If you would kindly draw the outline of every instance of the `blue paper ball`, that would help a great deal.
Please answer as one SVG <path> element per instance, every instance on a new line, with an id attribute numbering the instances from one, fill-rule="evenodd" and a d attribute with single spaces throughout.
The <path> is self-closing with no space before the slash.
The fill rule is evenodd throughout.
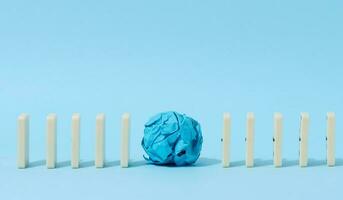
<path id="1" fill-rule="evenodd" d="M 202 146 L 203 140 L 200 124 L 195 120 L 189 117 L 184 114 L 180 114 L 176 112 L 164 112 L 154 116 L 145 124 L 144 135 L 142 142 L 142 146 L 149 157 L 143 157 L 147 160 L 150 161 L 154 164 L 163 165 L 176 165 L 178 166 L 194 164 L 199 157 Z"/>

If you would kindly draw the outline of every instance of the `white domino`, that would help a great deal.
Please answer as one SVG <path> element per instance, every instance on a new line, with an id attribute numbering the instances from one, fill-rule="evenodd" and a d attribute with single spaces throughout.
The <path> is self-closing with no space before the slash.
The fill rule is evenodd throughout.
<path id="1" fill-rule="evenodd" d="M 273 141 L 274 147 L 273 156 L 274 166 L 277 167 L 281 167 L 282 165 L 282 136 L 283 124 L 282 122 L 283 118 L 281 113 L 275 113 L 274 116 L 274 132 Z"/>
<path id="2" fill-rule="evenodd" d="M 79 168 L 80 152 L 80 115 L 76 113 L 72 115 L 72 117 L 71 138 L 71 167 L 77 169 L 75 168 Z"/>
<path id="3" fill-rule="evenodd" d="M 46 165 L 48 169 L 52 169 L 56 167 L 56 140 L 57 122 L 57 118 L 56 114 L 49 114 L 47 117 L 47 130 L 46 143 L 47 147 L 46 161 Z"/>
<path id="4" fill-rule="evenodd" d="M 102 168 L 104 167 L 105 157 L 105 115 L 103 114 L 98 114 L 96 117 L 96 135 L 95 154 L 95 167 L 98 168 Z"/>
<path id="5" fill-rule="evenodd" d="M 247 116 L 247 125 L 246 142 L 246 167 L 253 167 L 254 165 L 254 130 L 255 120 L 254 113 L 248 113 Z"/>
<path id="6" fill-rule="evenodd" d="M 327 134 L 326 138 L 327 146 L 327 165 L 330 166 L 335 166 L 335 128 L 336 124 L 335 113 L 329 112 L 331 113 L 327 113 Z"/>
<path id="7" fill-rule="evenodd" d="M 17 166 L 19 169 L 23 169 L 27 167 L 29 160 L 29 116 L 26 114 L 21 114 L 18 118 L 17 127 L 18 125 L 17 140 Z"/>
<path id="8" fill-rule="evenodd" d="M 225 168 L 230 166 L 230 148 L 231 130 L 231 117 L 229 113 L 224 113 L 223 116 L 223 124 L 222 143 L 222 166 Z"/>
<path id="9" fill-rule="evenodd" d="M 307 113 L 301 113 L 300 132 L 300 136 L 299 140 L 300 144 L 299 161 L 299 166 L 302 167 L 306 167 L 308 164 L 308 143 L 309 125 L 309 114 Z"/>
<path id="10" fill-rule="evenodd" d="M 120 164 L 122 168 L 127 168 L 129 165 L 129 151 L 130 133 L 130 114 L 128 113 L 124 113 L 122 117 L 122 124 L 121 143 L 121 157 Z"/>

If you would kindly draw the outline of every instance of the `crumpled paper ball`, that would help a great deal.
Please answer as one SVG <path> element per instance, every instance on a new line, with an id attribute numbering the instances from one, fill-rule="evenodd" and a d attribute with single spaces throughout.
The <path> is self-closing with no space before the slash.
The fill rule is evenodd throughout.
<path id="1" fill-rule="evenodd" d="M 184 114 L 180 114 L 176 112 L 163 112 L 154 116 L 145 124 L 144 135 L 142 142 L 142 146 L 149 157 L 143 157 L 147 160 L 154 164 L 161 165 L 175 165 L 177 166 L 194 164 L 199 157 L 202 146 L 203 140 L 200 124 L 195 120 L 189 117 Z"/>

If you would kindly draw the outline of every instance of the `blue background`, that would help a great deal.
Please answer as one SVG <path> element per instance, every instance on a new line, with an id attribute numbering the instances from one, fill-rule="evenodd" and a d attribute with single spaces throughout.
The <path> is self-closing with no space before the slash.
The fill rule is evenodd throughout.
<path id="1" fill-rule="evenodd" d="M 0 199 L 70 199 L 106 199 L 133 198 L 196 199 L 220 198 L 231 199 L 322 199 L 326 198 L 340 199 L 343 171 L 343 117 L 343 94 L 341 90 L 343 83 L 343 25 L 342 1 L 297 0 L 193 1 L 189 0 L 159 1 L 31 1 L 0 1 Z M 203 151 L 199 162 L 193 167 L 170 168 L 146 165 L 142 157 L 143 151 L 140 146 L 144 125 L 148 118 L 159 111 L 175 110 L 193 117 L 201 123 L 204 137 Z M 31 115 L 30 134 L 30 168 L 23 170 L 16 169 L 16 118 L 22 111 Z M 48 170 L 44 167 L 45 152 L 45 116 L 52 111 L 58 114 L 58 169 Z M 119 167 L 120 114 L 127 111 L 132 113 L 131 168 L 123 169 Z M 100 111 L 107 115 L 106 134 L 106 150 L 107 168 L 95 169 L 93 165 L 94 155 L 95 117 Z M 70 169 L 70 132 L 71 114 L 78 111 L 82 116 L 81 149 L 82 168 L 75 170 Z M 298 156 L 299 114 L 303 111 L 310 112 L 311 122 L 309 141 L 309 168 L 299 168 L 297 164 Z M 276 170 L 272 165 L 273 112 L 282 112 L 284 116 L 284 141 L 283 145 L 284 167 Z M 326 123 L 325 116 L 328 111 L 336 111 L 337 119 L 336 153 L 338 165 L 332 169 L 325 166 L 326 152 L 325 139 Z M 254 111 L 256 118 L 255 153 L 256 168 L 248 169 L 244 166 L 245 150 L 245 118 L 248 111 Z M 233 167 L 226 169 L 221 168 L 221 148 L 222 114 L 226 111 L 232 114 L 232 135 L 231 158 Z"/>

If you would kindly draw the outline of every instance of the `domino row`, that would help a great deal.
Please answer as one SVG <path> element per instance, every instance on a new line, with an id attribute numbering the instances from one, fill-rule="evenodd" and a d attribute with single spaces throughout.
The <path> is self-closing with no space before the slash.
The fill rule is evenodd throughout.
<path id="1" fill-rule="evenodd" d="M 29 116 L 26 114 L 22 114 L 18 117 L 18 121 L 17 154 L 17 167 L 20 169 L 27 168 L 29 161 Z M 57 118 L 56 114 L 50 114 L 47 116 L 46 145 L 46 165 L 48 169 L 52 169 L 56 167 L 56 155 L 57 151 L 56 146 Z M 96 117 L 96 132 L 95 155 L 95 168 L 104 168 L 105 152 L 104 146 L 105 142 L 105 114 L 98 114 Z M 71 168 L 79 168 L 80 164 L 80 114 L 72 114 L 71 137 L 72 140 L 71 145 Z M 120 166 L 123 168 L 127 168 L 129 165 L 129 146 L 130 124 L 130 114 L 125 112 L 122 116 L 121 145 L 121 151 Z"/>
<path id="2" fill-rule="evenodd" d="M 17 167 L 21 169 L 28 167 L 29 157 L 29 116 L 26 114 L 21 114 L 18 118 Z M 46 144 L 46 164 L 47 168 L 51 169 L 56 167 L 56 132 L 57 118 L 56 114 L 48 114 L 47 119 Z M 95 168 L 104 168 L 105 118 L 105 114 L 98 114 L 96 117 L 96 134 L 95 157 Z M 299 167 L 305 167 L 308 165 L 308 145 L 309 117 L 309 113 L 301 113 L 300 121 L 299 154 Z M 282 144 L 283 118 L 281 113 L 274 113 L 273 159 L 274 167 L 282 167 Z M 80 162 L 80 114 L 73 114 L 72 119 L 72 129 L 71 168 L 79 168 Z M 130 114 L 125 112 L 122 116 L 121 145 L 121 154 L 120 163 L 121 167 L 125 168 L 129 166 L 129 146 L 130 124 Z M 335 113 L 330 113 L 327 113 L 327 134 L 326 138 L 327 144 L 327 166 L 335 166 Z M 224 113 L 223 118 L 222 153 L 222 166 L 225 168 L 230 166 L 230 147 L 231 125 L 231 117 L 229 113 Z M 246 167 L 254 167 L 254 132 L 255 118 L 253 113 L 248 113 L 247 117 L 246 150 Z"/>
<path id="3" fill-rule="evenodd" d="M 306 167 L 308 164 L 308 140 L 309 126 L 310 118 L 308 113 L 301 113 L 300 118 L 300 126 L 299 149 L 299 167 Z M 282 142 L 283 122 L 283 118 L 281 113 L 274 113 L 274 125 L 273 148 L 273 162 L 275 167 L 282 167 Z M 335 166 L 335 130 L 336 122 L 335 113 L 329 112 L 327 115 L 327 129 L 326 133 L 327 151 L 327 166 Z M 223 124 L 222 147 L 222 165 L 225 169 L 230 166 L 230 147 L 231 125 L 231 117 L 229 113 L 224 113 L 223 118 Z M 247 129 L 245 141 L 246 141 L 246 162 L 245 160 L 246 167 L 254 167 L 254 130 L 255 118 L 253 113 L 247 113 Z"/>

